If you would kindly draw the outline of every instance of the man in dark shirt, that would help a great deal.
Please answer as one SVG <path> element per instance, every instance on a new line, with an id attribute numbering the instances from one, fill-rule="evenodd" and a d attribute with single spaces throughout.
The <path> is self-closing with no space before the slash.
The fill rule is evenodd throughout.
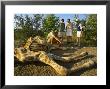
<path id="1" fill-rule="evenodd" d="M 65 26 L 64 19 L 61 19 L 60 26 L 59 30 L 58 35 L 61 41 L 63 42 L 63 40 L 65 32 Z"/>

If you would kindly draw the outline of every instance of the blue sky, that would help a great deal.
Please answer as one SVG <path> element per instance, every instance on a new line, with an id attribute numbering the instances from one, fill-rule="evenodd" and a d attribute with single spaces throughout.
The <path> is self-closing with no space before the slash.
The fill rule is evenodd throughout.
<path id="1" fill-rule="evenodd" d="M 75 14 L 54 14 L 57 16 L 61 19 L 64 19 L 66 23 L 67 19 L 71 19 L 69 20 L 73 21 Z M 83 19 L 85 19 L 87 15 L 88 14 L 77 14 L 80 20 Z"/>

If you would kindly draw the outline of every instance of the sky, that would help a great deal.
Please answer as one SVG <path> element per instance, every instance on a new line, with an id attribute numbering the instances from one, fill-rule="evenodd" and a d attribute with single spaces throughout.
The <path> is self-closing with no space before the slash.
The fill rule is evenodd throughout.
<path id="1" fill-rule="evenodd" d="M 54 14 L 60 18 L 61 19 L 59 20 L 64 19 L 66 23 L 67 19 L 71 19 L 69 20 L 73 21 L 75 14 Z M 80 20 L 83 19 L 85 19 L 87 15 L 88 14 L 77 14 Z"/>

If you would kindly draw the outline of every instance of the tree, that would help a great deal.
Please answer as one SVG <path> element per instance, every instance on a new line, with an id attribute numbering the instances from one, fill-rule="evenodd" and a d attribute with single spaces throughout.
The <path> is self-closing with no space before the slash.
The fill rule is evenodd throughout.
<path id="1" fill-rule="evenodd" d="M 25 20 L 23 15 L 21 14 L 16 14 L 14 17 L 14 38 L 15 40 L 18 39 L 22 40 L 20 39 L 24 40 L 24 39 L 26 36 L 26 34 L 24 30 L 23 29 L 25 26 Z"/>
<path id="2" fill-rule="evenodd" d="M 95 14 L 91 14 L 87 17 L 86 21 L 84 33 L 85 33 L 85 37 L 84 37 L 86 41 L 89 45 L 95 45 L 96 47 L 97 43 L 97 15 Z"/>
<path id="3" fill-rule="evenodd" d="M 15 23 L 14 27 L 15 39 L 19 39 L 24 40 L 31 36 L 34 37 L 32 36 L 39 35 L 39 33 L 38 29 L 40 28 L 41 24 L 42 15 L 36 14 L 30 14 L 32 15 L 24 14 L 18 14 L 17 16 L 17 13 L 14 17 L 14 21 L 15 19 L 14 23 Z"/>
<path id="4" fill-rule="evenodd" d="M 78 24 L 83 22 L 84 21 L 79 19 L 79 15 L 75 14 L 74 18 L 73 19 L 73 20 L 75 24 L 76 27 Z"/>
<path id="5" fill-rule="evenodd" d="M 42 19 L 44 15 L 42 14 L 34 14 L 33 17 L 33 25 L 34 29 L 39 30 L 37 29 L 41 28 Z"/>
<path id="6" fill-rule="evenodd" d="M 24 26 L 24 18 L 22 14 L 18 15 L 20 14 L 16 15 L 18 14 L 15 14 L 14 19 L 15 26 L 14 27 L 15 30 L 20 29 L 22 29 Z"/>
<path id="7" fill-rule="evenodd" d="M 42 23 L 43 27 L 42 29 L 45 33 L 45 34 L 49 33 L 51 30 L 55 30 L 53 31 L 58 30 L 59 26 L 59 17 L 57 17 L 53 14 L 50 14 L 48 15 L 44 18 L 42 22 L 44 23 Z"/>

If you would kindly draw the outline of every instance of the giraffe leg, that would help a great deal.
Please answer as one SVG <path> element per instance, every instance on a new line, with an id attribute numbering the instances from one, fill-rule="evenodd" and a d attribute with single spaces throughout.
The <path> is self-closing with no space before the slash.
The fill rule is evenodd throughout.
<path id="1" fill-rule="evenodd" d="M 69 62 L 73 61 L 77 61 L 82 59 L 88 56 L 88 52 L 81 52 L 83 53 L 78 54 L 80 55 L 67 57 L 61 57 L 66 60 L 65 61 Z"/>
<path id="2" fill-rule="evenodd" d="M 49 56 L 55 60 L 57 60 L 65 62 L 77 61 L 82 59 L 87 56 L 88 56 L 88 53 L 86 52 L 84 52 L 76 56 L 65 57 L 61 57 L 50 53 L 48 53 Z"/>
<path id="3" fill-rule="evenodd" d="M 97 64 L 97 60 L 93 59 L 91 60 L 90 60 L 87 62 L 78 67 L 74 68 L 76 67 L 72 67 L 71 70 L 70 68 L 71 72 L 76 72 L 80 70 L 89 68 L 95 66 Z"/>
<path id="4" fill-rule="evenodd" d="M 42 50 L 38 58 L 41 62 L 42 62 L 49 65 L 55 69 L 57 73 L 58 73 L 63 76 L 67 75 L 68 70 L 64 67 L 62 66 L 61 66 L 55 62 L 52 58 L 48 56 L 48 54 L 43 51 Z"/>

